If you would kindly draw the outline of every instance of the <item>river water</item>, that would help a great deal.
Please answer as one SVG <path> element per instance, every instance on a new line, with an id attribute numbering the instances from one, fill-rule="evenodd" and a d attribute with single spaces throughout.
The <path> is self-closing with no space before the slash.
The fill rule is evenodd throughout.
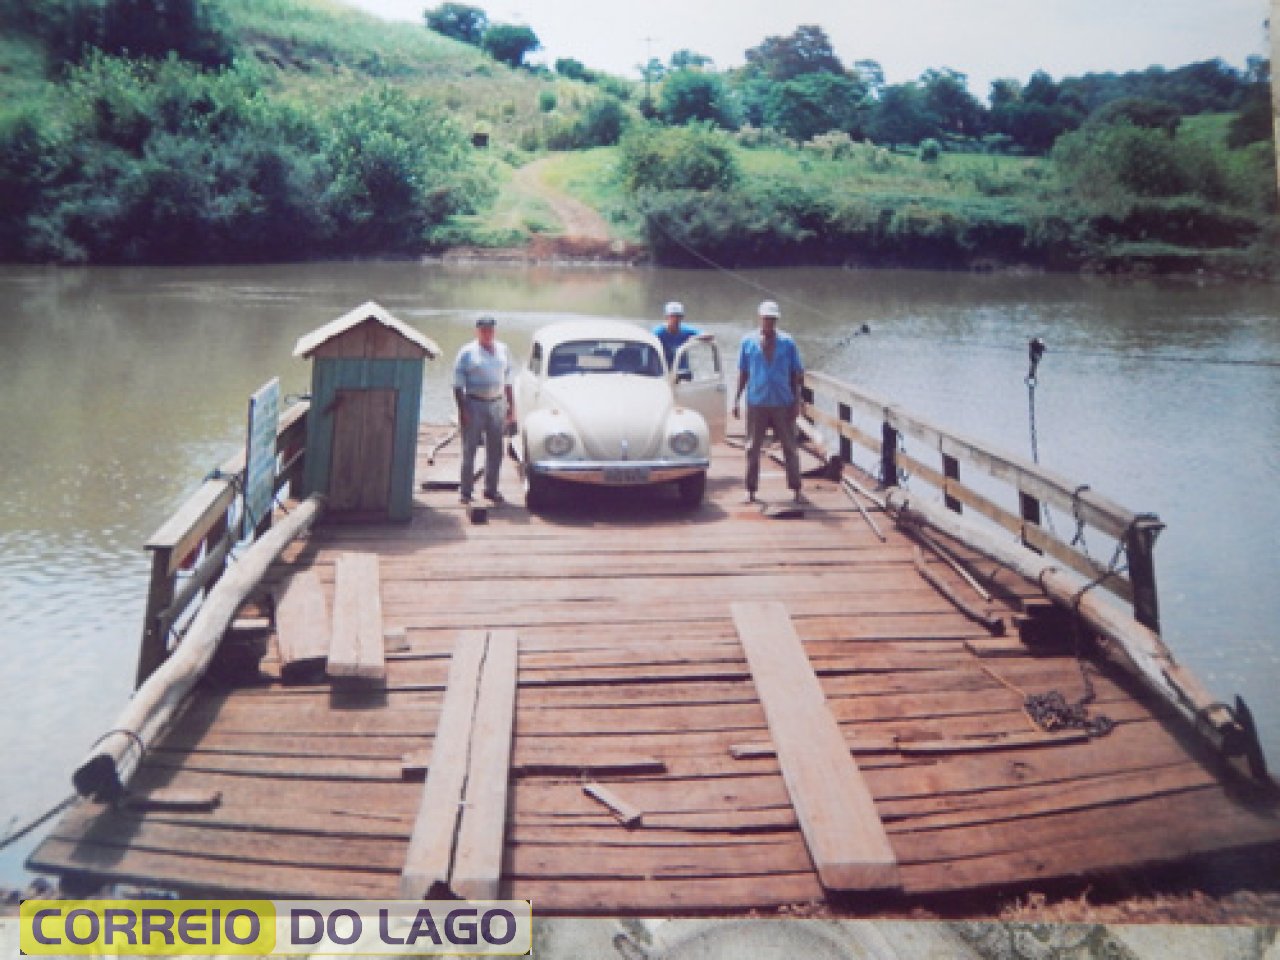
<path id="1" fill-rule="evenodd" d="M 69 794 L 69 772 L 121 708 L 131 690 L 148 568 L 141 544 L 209 472 L 243 443 L 247 396 L 276 374 L 289 394 L 308 390 L 309 369 L 290 355 L 298 337 L 371 298 L 434 338 L 450 359 L 482 311 L 498 315 L 500 335 L 520 355 L 538 325 L 564 317 L 606 316 L 656 322 L 666 299 L 682 299 L 691 322 L 716 333 L 732 352 L 764 296 L 778 300 L 809 367 L 849 380 L 953 430 L 1029 457 L 1026 342 L 1037 335 L 1048 343 L 1036 393 L 1038 447 L 1043 464 L 1137 511 L 1156 512 L 1167 525 L 1156 550 L 1163 630 L 1170 647 L 1224 700 L 1241 693 L 1257 715 L 1272 766 L 1280 765 L 1279 553 L 1275 541 L 1280 532 L 1280 296 L 1264 286 L 1112 281 L 1053 276 L 976 276 L 907 271 L 779 270 L 737 274 L 657 270 L 378 263 L 168 270 L 0 268 L 0 730 L 0 835 Z M 447 360 L 429 367 L 424 402 L 428 418 L 450 414 Z M 0 885 L 19 885 L 34 836 L 0 853 Z"/>

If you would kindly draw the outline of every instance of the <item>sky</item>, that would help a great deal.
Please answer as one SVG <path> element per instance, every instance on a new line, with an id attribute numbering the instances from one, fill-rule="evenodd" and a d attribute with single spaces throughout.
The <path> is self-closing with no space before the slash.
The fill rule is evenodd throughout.
<path id="1" fill-rule="evenodd" d="M 822 25 L 843 63 L 868 58 L 880 62 L 890 84 L 916 79 L 927 69 L 949 67 L 967 74 L 971 91 L 985 100 L 992 79 L 1011 77 L 1024 83 L 1035 70 L 1043 69 L 1056 79 L 1091 72 L 1123 72 L 1156 64 L 1170 68 L 1217 57 L 1243 69 L 1247 56 L 1269 54 L 1265 22 L 1279 0 L 488 0 L 459 0 L 484 10 L 491 21 L 530 26 L 545 48 L 527 60 L 553 65 L 556 58 L 572 57 L 591 67 L 633 78 L 650 55 L 667 62 L 673 52 L 686 48 L 711 57 L 719 70 L 742 65 L 745 51 L 769 36 L 786 36 L 805 23 Z M 341 0 L 385 18 L 423 23 L 424 10 L 440 6 L 440 0 Z"/>

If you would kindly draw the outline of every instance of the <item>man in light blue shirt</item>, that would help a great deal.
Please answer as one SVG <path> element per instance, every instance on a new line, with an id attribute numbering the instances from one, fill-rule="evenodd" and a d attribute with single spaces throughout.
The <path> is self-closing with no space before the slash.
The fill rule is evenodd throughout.
<path id="1" fill-rule="evenodd" d="M 498 488 L 500 470 L 503 458 L 504 437 L 508 427 L 514 427 L 515 417 L 512 385 L 514 372 L 507 346 L 496 339 L 496 323 L 493 317 L 485 315 L 476 321 L 477 338 L 461 348 L 455 361 L 453 386 L 463 441 L 459 498 L 464 505 L 472 501 L 475 456 L 481 441 L 485 447 L 484 497 L 496 504 L 504 500 Z"/>
<path id="2" fill-rule="evenodd" d="M 747 405 L 747 468 L 745 482 L 748 502 L 755 502 L 759 478 L 760 458 L 766 434 L 771 428 L 782 446 L 788 487 L 793 491 L 795 502 L 804 502 L 798 456 L 795 423 L 799 414 L 804 371 L 797 346 L 791 337 L 777 328 L 780 311 L 775 301 L 763 301 L 758 308 L 760 329 L 743 339 L 739 353 L 739 379 L 732 412 L 735 418 L 740 417 L 740 402 L 745 389 Z"/>

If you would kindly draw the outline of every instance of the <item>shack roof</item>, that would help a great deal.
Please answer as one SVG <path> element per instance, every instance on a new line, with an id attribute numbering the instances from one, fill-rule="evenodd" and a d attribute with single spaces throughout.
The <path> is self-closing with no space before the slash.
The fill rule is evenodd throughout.
<path id="1" fill-rule="evenodd" d="M 366 322 L 376 322 L 400 335 L 423 350 L 430 360 L 441 356 L 441 349 L 432 339 L 397 319 L 374 301 L 368 301 L 334 321 L 300 338 L 295 347 L 293 356 L 308 358 L 324 344 Z"/>

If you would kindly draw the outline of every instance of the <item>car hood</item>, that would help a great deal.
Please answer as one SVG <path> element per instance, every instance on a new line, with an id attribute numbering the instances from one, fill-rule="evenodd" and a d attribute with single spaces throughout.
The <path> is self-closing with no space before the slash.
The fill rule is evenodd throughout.
<path id="1" fill-rule="evenodd" d="M 665 427 L 673 406 L 670 387 L 665 379 L 610 373 L 565 376 L 553 379 L 544 384 L 540 406 L 555 406 L 571 421 L 584 447 L 585 457 L 595 460 L 636 460 L 656 457 L 661 453 Z"/>

